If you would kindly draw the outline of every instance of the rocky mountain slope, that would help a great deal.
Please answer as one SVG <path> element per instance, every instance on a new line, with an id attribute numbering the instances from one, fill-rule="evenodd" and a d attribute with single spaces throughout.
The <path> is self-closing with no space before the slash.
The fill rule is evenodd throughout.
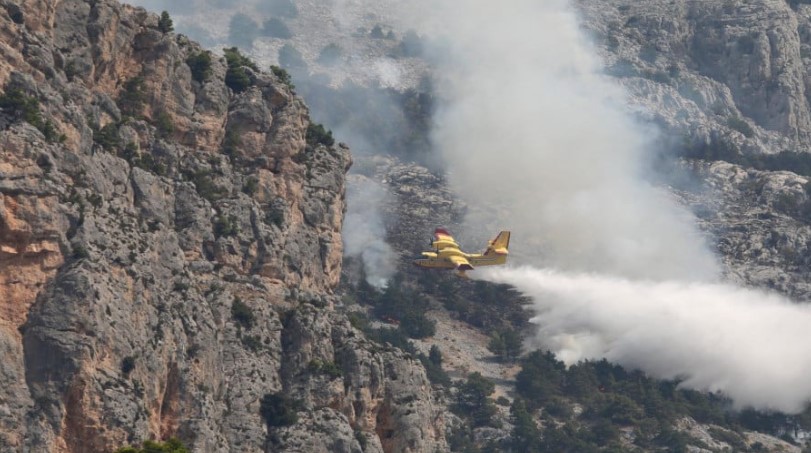
<path id="1" fill-rule="evenodd" d="M 0 144 L 0 292 L 0 341 L 4 366 L 0 375 L 0 451 L 108 452 L 124 445 L 177 436 L 194 451 L 345 451 L 432 451 L 444 445 L 443 422 L 421 365 L 397 350 L 370 343 L 335 310 L 333 292 L 341 270 L 341 225 L 344 208 L 344 175 L 350 164 L 348 149 L 311 138 L 308 110 L 279 77 L 256 71 L 245 61 L 229 65 L 216 55 L 204 69 L 190 67 L 204 52 L 198 45 L 171 32 L 171 25 L 144 10 L 109 1 L 53 0 L 0 1 Z M 293 411 L 296 423 L 272 417 Z M 232 85 L 234 73 L 243 74 L 243 86 Z"/>

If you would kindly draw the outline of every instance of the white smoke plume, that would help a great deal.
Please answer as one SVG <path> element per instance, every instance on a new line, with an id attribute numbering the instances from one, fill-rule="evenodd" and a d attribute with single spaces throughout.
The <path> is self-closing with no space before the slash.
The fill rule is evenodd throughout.
<path id="1" fill-rule="evenodd" d="M 367 282 L 378 288 L 385 288 L 389 280 L 396 270 L 396 255 L 393 250 L 386 242 L 386 229 L 381 209 L 388 196 L 388 192 L 384 187 L 372 180 L 359 175 L 351 175 L 347 179 L 347 190 L 348 208 L 345 215 L 342 233 L 344 244 L 344 255 L 358 257 L 362 259 Z"/>
<path id="2" fill-rule="evenodd" d="M 778 296 L 717 283 L 721 268 L 694 224 L 694 218 L 661 189 L 645 179 L 645 167 L 656 136 L 635 122 L 625 107 L 625 95 L 621 88 L 601 74 L 601 63 L 566 1 L 513 0 L 496 4 L 485 0 L 461 1 L 443 0 L 422 32 L 444 35 L 436 60 L 441 95 L 446 101 L 436 116 L 435 142 L 448 164 L 450 181 L 471 207 L 466 226 L 487 231 L 503 227 L 513 230 L 512 259 L 536 268 L 500 269 L 479 276 L 514 285 L 533 298 L 539 345 L 554 350 L 565 362 L 603 358 L 664 378 L 679 378 L 689 388 L 724 391 L 740 406 L 799 411 L 811 395 L 811 385 L 806 378 L 811 372 L 811 311 Z M 556 268 L 558 272 L 540 270 L 536 266 Z"/>
<path id="3" fill-rule="evenodd" d="M 451 183 L 473 209 L 465 226 L 487 231 L 509 226 L 524 251 L 531 247 L 531 255 L 522 257 L 537 264 L 551 264 L 564 269 L 598 271 L 648 278 L 671 278 L 712 279 L 719 272 L 715 260 L 691 223 L 691 216 L 670 200 L 668 195 L 641 178 L 652 135 L 641 128 L 623 108 L 623 91 L 601 74 L 601 62 L 580 30 L 575 15 L 564 1 L 515 0 L 497 4 L 483 0 L 474 0 L 452 9 L 439 8 L 441 32 L 445 34 L 441 56 L 437 56 L 441 97 L 447 100 L 436 115 L 435 145 L 449 163 Z"/>
<path id="4" fill-rule="evenodd" d="M 525 267 L 516 269 L 495 269 L 487 272 L 487 279 L 513 285 L 533 298 L 537 316 L 531 321 L 539 326 L 539 339 L 563 361 L 570 364 L 580 360 L 604 358 L 631 368 L 640 368 L 659 378 L 684 379 L 682 384 L 691 388 L 714 391 L 720 390 L 731 397 L 737 405 L 799 412 L 811 397 L 811 345 L 808 327 L 811 323 L 811 306 L 795 304 L 778 295 L 721 284 L 640 281 L 586 274 L 563 274 L 558 272 Z"/>

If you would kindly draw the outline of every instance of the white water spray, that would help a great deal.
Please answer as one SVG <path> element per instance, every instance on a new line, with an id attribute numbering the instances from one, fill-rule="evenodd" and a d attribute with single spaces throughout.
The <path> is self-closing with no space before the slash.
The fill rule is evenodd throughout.
<path id="1" fill-rule="evenodd" d="M 640 281 L 585 274 L 568 274 L 528 268 L 495 269 L 484 274 L 488 280 L 513 285 L 533 298 L 533 308 L 537 314 L 532 320 L 538 327 L 537 340 L 569 365 L 580 360 L 604 358 L 630 368 L 641 368 L 655 377 L 684 380 L 682 385 L 696 389 L 725 392 L 737 405 L 799 412 L 811 396 L 811 344 L 808 340 L 811 323 L 811 306 L 795 304 L 779 295 L 721 284 Z"/>

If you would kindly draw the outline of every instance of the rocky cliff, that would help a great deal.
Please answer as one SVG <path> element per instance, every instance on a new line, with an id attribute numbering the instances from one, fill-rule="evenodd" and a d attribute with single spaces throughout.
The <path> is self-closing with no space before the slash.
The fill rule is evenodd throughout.
<path id="1" fill-rule="evenodd" d="M 442 414 L 436 407 L 422 366 L 399 351 L 369 342 L 333 309 L 341 264 L 341 226 L 345 205 L 344 176 L 351 162 L 347 148 L 312 139 L 307 108 L 284 81 L 244 61 L 230 65 L 214 54 L 209 65 L 194 65 L 206 53 L 152 13 L 106 0 L 0 0 L 0 154 L 0 341 L 3 364 L 0 374 L 0 451 L 107 452 L 124 445 L 177 436 L 195 451 L 331 451 L 431 451 L 444 444 Z M 267 416 L 272 395 L 283 395 L 298 421 L 277 423 Z M 236 72 L 243 76 L 243 87 L 226 82 Z"/>

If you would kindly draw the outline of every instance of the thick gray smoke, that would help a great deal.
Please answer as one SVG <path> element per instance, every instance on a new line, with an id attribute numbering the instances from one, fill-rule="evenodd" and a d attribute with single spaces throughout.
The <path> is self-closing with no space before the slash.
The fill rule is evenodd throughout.
<path id="1" fill-rule="evenodd" d="M 466 226 L 489 231 L 501 226 L 513 230 L 512 261 L 560 269 L 561 273 L 530 268 L 477 271 L 484 278 L 512 284 L 534 298 L 539 346 L 550 348 L 569 363 L 588 358 L 603 358 L 665 378 L 680 378 L 690 388 L 724 391 L 738 404 L 797 412 L 811 396 L 811 387 L 806 378 L 811 372 L 811 311 L 776 296 L 716 283 L 720 267 L 694 225 L 694 218 L 664 191 L 644 179 L 643 171 L 654 140 L 652 132 L 636 124 L 624 106 L 624 91 L 602 75 L 600 61 L 579 28 L 576 16 L 564 0 L 516 0 L 496 4 L 482 0 L 467 1 L 462 4 L 447 0 L 434 18 L 446 37 L 439 62 L 440 91 L 446 100 L 436 118 L 435 144 L 447 161 L 451 182 L 472 208 Z"/>
<path id="2" fill-rule="evenodd" d="M 347 197 L 349 201 L 343 227 L 344 255 L 362 258 L 367 281 L 372 285 L 378 288 L 384 288 L 395 271 L 396 255 L 390 246 L 385 242 L 386 230 L 381 208 L 389 194 L 384 187 L 369 179 L 358 175 L 353 175 L 348 178 Z"/>
<path id="3" fill-rule="evenodd" d="M 448 101 L 436 116 L 435 144 L 447 160 L 452 184 L 477 210 L 465 222 L 471 228 L 509 227 L 523 250 L 531 247 L 532 256 L 523 256 L 531 262 L 553 264 L 559 268 L 608 272 L 620 275 L 662 279 L 670 278 L 713 279 L 718 273 L 716 263 L 691 223 L 691 216 L 669 199 L 669 195 L 643 180 L 641 173 L 653 137 L 639 126 L 623 108 L 623 92 L 602 75 L 600 61 L 580 31 L 575 15 L 564 1 L 515 0 L 503 4 L 477 0 L 451 10 L 439 21 L 447 34 L 445 64 L 438 68 L 444 82 L 439 90 Z"/>

